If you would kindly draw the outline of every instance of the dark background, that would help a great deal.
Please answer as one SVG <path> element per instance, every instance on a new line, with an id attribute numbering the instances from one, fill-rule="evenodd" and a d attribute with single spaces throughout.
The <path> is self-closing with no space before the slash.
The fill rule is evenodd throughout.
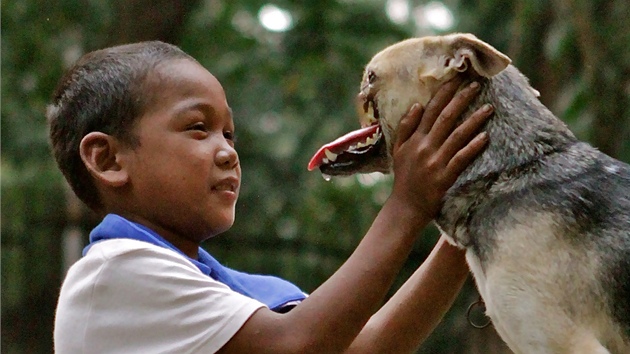
<path id="1" fill-rule="evenodd" d="M 52 328 L 56 298 L 67 266 L 76 258 L 96 220 L 69 192 L 48 151 L 44 111 L 53 89 L 64 70 L 85 52 L 106 46 L 156 38 L 179 45 L 202 63 L 222 82 L 235 115 L 239 153 L 243 168 L 243 185 L 233 229 L 203 245 L 227 265 L 245 271 L 275 274 L 287 278 L 311 292 L 337 269 L 357 244 L 389 192 L 392 178 L 375 175 L 340 178 L 326 183 L 318 172 L 306 172 L 306 163 L 319 146 L 358 126 L 354 103 L 363 67 L 374 54 L 386 46 L 407 37 L 454 32 L 470 32 L 507 54 L 541 93 L 541 100 L 577 134 L 611 156 L 630 162 L 630 3 L 626 0 L 481 1 L 449 0 L 434 2 L 407 0 L 309 0 L 305 1 L 213 0 L 176 1 L 160 0 L 23 0 L 2 2 L 1 34 L 2 66 L 1 184 L 2 348 L 3 353 L 52 353 Z M 478 296 L 470 280 L 453 308 L 419 353 L 510 353 L 491 328 L 478 331 L 467 324 L 464 311 Z M 421 263 L 438 236 L 432 226 L 418 242 L 396 287 Z M 263 26 L 264 13 L 278 14 L 277 9 L 292 18 L 288 29 L 274 32 Z M 444 9 L 453 22 L 444 22 Z"/>

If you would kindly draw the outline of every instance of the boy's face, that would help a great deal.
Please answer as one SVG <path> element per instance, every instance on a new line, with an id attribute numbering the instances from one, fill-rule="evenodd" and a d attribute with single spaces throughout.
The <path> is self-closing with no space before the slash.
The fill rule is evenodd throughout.
<path id="1" fill-rule="evenodd" d="M 132 202 L 127 209 L 128 217 L 153 229 L 185 252 L 187 248 L 195 252 L 199 242 L 230 228 L 234 221 L 235 207 L 240 185 L 241 171 L 233 140 L 234 128 L 231 110 L 227 103 L 224 91 L 215 77 L 197 63 L 183 59 L 165 62 L 154 69 L 149 75 L 145 89 L 151 93 L 146 111 L 139 119 L 133 129 L 141 144 L 137 147 L 127 149 L 122 155 L 128 166 L 129 186 Z"/>

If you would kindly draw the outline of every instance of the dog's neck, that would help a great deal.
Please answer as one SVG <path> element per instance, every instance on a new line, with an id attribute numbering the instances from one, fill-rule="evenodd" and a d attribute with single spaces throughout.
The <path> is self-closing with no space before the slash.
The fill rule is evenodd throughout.
<path id="1" fill-rule="evenodd" d="M 459 185 L 468 184 L 477 180 L 486 178 L 490 175 L 508 171 L 517 171 L 534 163 L 546 155 L 562 151 L 577 142 L 576 138 L 564 123 L 553 115 L 537 98 L 527 80 L 515 67 L 510 66 L 501 73 L 491 79 L 487 79 L 482 82 L 482 90 L 476 102 L 471 105 L 470 113 L 488 102 L 494 106 L 494 115 L 486 124 L 484 130 L 489 134 L 489 143 L 486 149 L 461 176 L 454 188 Z"/>
<path id="2" fill-rule="evenodd" d="M 435 223 L 460 246 L 475 247 L 475 242 L 468 233 L 470 218 L 476 213 L 476 206 L 487 198 L 492 198 L 490 191 L 496 183 L 509 183 L 521 176 L 534 174 L 540 162 L 549 156 L 567 150 L 578 141 L 562 121 L 555 117 L 538 99 L 524 76 L 512 65 L 493 78 L 482 80 L 482 91 L 462 120 L 486 103 L 493 104 L 494 114 L 482 129 L 489 134 L 489 143 L 485 150 L 460 176 L 454 185 L 448 190 L 442 210 Z"/>

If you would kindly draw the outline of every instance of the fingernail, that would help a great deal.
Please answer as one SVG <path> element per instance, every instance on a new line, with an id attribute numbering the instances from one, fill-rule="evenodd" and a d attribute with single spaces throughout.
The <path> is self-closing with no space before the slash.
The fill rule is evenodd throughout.
<path id="1" fill-rule="evenodd" d="M 414 111 L 418 109 L 419 109 L 420 105 L 419 103 L 415 103 L 411 106 L 410 111 Z"/>
<path id="2" fill-rule="evenodd" d="M 479 88 L 480 84 L 478 82 L 474 81 L 470 84 L 469 88 L 470 86 L 470 88 L 475 90 Z"/>
<path id="3" fill-rule="evenodd" d="M 479 134 L 479 139 L 484 140 L 488 140 L 488 133 L 484 131 Z"/>
<path id="4" fill-rule="evenodd" d="M 486 104 L 482 107 L 482 111 L 486 113 L 487 113 L 493 110 L 493 108 L 491 104 Z"/>

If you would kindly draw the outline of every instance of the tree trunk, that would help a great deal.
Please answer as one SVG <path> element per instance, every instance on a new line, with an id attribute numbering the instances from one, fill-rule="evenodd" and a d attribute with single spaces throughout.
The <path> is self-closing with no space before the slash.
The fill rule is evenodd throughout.
<path id="1" fill-rule="evenodd" d="M 178 44 L 185 23 L 199 2 L 198 0 L 182 0 L 178 1 L 166 0 L 114 0 L 113 5 L 115 19 L 110 29 L 106 45 L 113 45 L 151 40 L 159 40 L 174 44 Z"/>

